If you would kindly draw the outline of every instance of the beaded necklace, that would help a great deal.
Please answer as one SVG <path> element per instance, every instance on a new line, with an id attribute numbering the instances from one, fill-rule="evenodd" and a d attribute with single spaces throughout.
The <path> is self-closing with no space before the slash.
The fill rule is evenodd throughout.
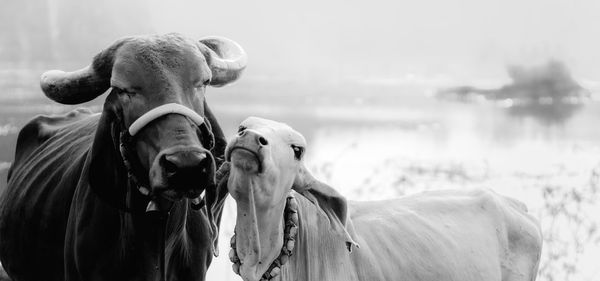
<path id="1" fill-rule="evenodd" d="M 293 194 L 289 193 L 286 199 L 286 205 L 284 211 L 285 224 L 284 227 L 284 241 L 282 249 L 279 255 L 271 264 L 261 278 L 260 281 L 268 281 L 277 276 L 281 273 L 281 267 L 287 263 L 295 246 L 297 233 L 298 233 L 298 205 L 296 199 Z M 230 241 L 231 249 L 229 253 L 229 257 L 232 263 L 233 263 L 232 268 L 235 273 L 239 275 L 239 269 L 241 265 L 241 261 L 237 255 L 236 246 L 236 236 L 235 232 Z"/>

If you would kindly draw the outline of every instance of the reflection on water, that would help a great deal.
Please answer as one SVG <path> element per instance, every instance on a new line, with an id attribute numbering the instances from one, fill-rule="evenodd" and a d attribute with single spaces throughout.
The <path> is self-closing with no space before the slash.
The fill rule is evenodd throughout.
<path id="1" fill-rule="evenodd" d="M 512 106 L 508 108 L 508 113 L 513 116 L 521 118 L 522 117 L 531 117 L 539 120 L 546 125 L 560 124 L 566 121 L 576 114 L 577 112 L 581 110 L 584 105 L 581 103 L 570 104 L 572 103 L 555 103 L 545 104 L 533 103 L 533 104 L 517 106 Z"/>
<path id="2" fill-rule="evenodd" d="M 600 104 L 593 102 L 572 105 L 556 104 L 527 107 L 511 106 L 507 108 L 497 103 L 462 103 L 441 100 L 424 95 L 425 88 L 369 85 L 328 84 L 309 87 L 297 84 L 247 80 L 230 87 L 208 90 L 208 99 L 227 135 L 233 135 L 240 121 L 251 115 L 275 119 L 288 123 L 306 136 L 309 144 L 307 158 L 309 168 L 320 178 L 330 183 L 350 199 L 377 199 L 393 197 L 429 189 L 448 188 L 473 188 L 488 187 L 526 202 L 533 214 L 541 219 L 545 237 L 542 280 L 597 280 L 600 275 L 595 265 L 600 254 L 597 244 L 597 232 L 591 231 L 598 217 L 591 200 L 599 200 L 594 176 L 600 168 L 600 127 L 596 125 L 600 117 Z M 55 113 L 67 111 L 74 107 L 53 104 L 44 98 L 37 85 L 37 74 L 21 80 L 23 84 L 5 83 L 0 85 L 0 178 L 5 177 L 8 164 L 13 159 L 16 131 L 30 118 L 41 113 Z M 223 218 L 220 242 L 221 256 L 215 260 L 209 271 L 209 280 L 241 280 L 233 274 L 227 257 L 229 240 L 233 230 L 235 208 L 233 200 L 228 200 Z M 103 95 L 100 100 L 85 104 L 99 110 Z M 566 233 L 565 228 L 579 233 Z M 564 268 L 574 268 L 573 274 Z M 6 186 L 3 179 L 0 188 Z"/>
<path id="3" fill-rule="evenodd" d="M 591 96 L 590 91 L 582 87 L 572 76 L 570 72 L 562 62 L 556 61 L 550 61 L 545 64 L 531 67 L 525 67 L 516 65 L 508 66 L 507 71 L 511 82 L 495 89 L 484 89 L 471 86 L 464 86 L 442 89 L 437 92 L 437 96 L 442 99 L 456 100 L 464 102 L 469 102 L 485 100 L 494 101 L 499 105 L 507 108 L 510 115 L 517 117 L 533 117 L 548 125 L 563 123 L 576 113 Z"/>

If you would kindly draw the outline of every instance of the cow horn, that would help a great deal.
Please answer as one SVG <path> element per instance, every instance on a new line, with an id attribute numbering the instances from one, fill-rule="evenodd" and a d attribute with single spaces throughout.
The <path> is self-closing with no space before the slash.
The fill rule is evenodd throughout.
<path id="1" fill-rule="evenodd" d="M 110 84 L 109 79 L 97 74 L 90 65 L 86 67 L 72 72 L 66 72 L 58 70 L 51 70 L 42 74 L 40 84 L 42 89 L 46 96 L 55 101 L 64 104 L 78 104 L 89 101 L 100 95 L 109 88 Z"/>
<path id="2" fill-rule="evenodd" d="M 234 81 L 241 75 L 247 64 L 247 55 L 241 46 L 232 40 L 222 37 L 211 36 L 199 40 L 206 48 L 202 48 L 205 56 L 208 56 L 207 60 L 212 72 L 211 86 L 219 87 Z"/>

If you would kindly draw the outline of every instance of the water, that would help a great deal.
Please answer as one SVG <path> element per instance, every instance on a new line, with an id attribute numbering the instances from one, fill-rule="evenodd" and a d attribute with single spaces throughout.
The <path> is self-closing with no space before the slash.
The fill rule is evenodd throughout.
<path id="1" fill-rule="evenodd" d="M 514 197 L 526 203 L 533 214 L 541 220 L 545 238 L 540 280 L 599 280 L 600 272 L 595 264 L 600 256 L 599 237 L 595 228 L 599 220 L 597 207 L 600 172 L 600 127 L 596 125 L 600 118 L 600 103 L 593 100 L 583 105 L 517 108 L 506 102 L 473 101 L 469 103 L 440 99 L 429 93 L 436 87 L 422 83 L 379 83 L 371 81 L 276 81 L 248 76 L 233 86 L 208 90 L 208 100 L 228 136 L 233 135 L 240 121 L 251 115 L 275 119 L 289 124 L 305 135 L 308 141 L 306 163 L 317 177 L 329 183 L 350 199 L 368 200 L 402 196 L 423 190 L 447 188 L 490 188 L 500 193 Z M 0 176 L 4 176 L 13 156 L 17 130 L 30 118 L 41 113 L 58 113 L 70 110 L 72 106 L 57 105 L 44 98 L 37 85 L 38 71 L 24 70 L 9 75 L 3 72 L 0 81 Z M 209 280 L 241 280 L 234 275 L 227 257 L 229 240 L 233 232 L 235 211 L 233 200 L 228 199 L 220 233 L 220 257 L 215 260 L 209 271 Z M 99 110 L 103 97 L 86 104 Z M 2 179 L 0 189 L 4 188 L 6 179 Z"/>

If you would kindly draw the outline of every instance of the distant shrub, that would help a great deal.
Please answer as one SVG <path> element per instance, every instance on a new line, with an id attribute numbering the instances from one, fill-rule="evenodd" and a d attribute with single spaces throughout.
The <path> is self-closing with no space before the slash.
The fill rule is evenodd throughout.
<path id="1" fill-rule="evenodd" d="M 542 211 L 544 240 L 542 260 L 537 278 L 544 281 L 574 280 L 580 268 L 581 259 L 589 245 L 600 244 L 599 219 L 600 215 L 595 217 L 588 215 L 597 213 L 597 207 L 600 197 L 600 166 L 592 170 L 588 185 L 580 187 L 569 187 L 554 185 L 547 185 L 543 187 L 542 192 L 545 204 Z"/>

